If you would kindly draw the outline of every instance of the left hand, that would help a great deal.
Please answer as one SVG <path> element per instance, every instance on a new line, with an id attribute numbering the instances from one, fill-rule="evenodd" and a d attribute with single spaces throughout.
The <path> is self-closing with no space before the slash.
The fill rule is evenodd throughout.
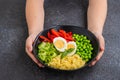
<path id="1" fill-rule="evenodd" d="M 32 52 L 33 50 L 33 49 L 32 45 L 37 35 L 38 34 L 30 34 L 27 39 L 26 42 L 26 51 L 29 57 L 40 67 L 44 67 L 35 57 Z"/>
<path id="2" fill-rule="evenodd" d="M 103 38 L 102 34 L 100 34 L 94 33 L 94 34 L 97 38 L 99 42 L 100 46 L 100 50 L 97 56 L 91 63 L 89 66 L 94 66 L 95 65 L 97 61 L 99 61 L 103 54 L 104 53 L 105 45 L 104 36 Z"/>

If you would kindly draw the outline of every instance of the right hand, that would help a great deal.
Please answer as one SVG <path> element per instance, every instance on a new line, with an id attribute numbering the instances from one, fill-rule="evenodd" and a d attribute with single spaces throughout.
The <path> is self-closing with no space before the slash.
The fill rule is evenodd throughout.
<path id="1" fill-rule="evenodd" d="M 33 48 L 32 45 L 37 35 L 38 34 L 30 34 L 26 40 L 26 51 L 29 57 L 40 67 L 44 67 L 35 57 L 32 52 Z"/>

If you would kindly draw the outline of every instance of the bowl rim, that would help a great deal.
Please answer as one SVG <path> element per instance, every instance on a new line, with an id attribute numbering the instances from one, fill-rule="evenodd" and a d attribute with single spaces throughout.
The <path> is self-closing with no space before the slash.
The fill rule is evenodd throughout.
<path id="1" fill-rule="evenodd" d="M 48 28 L 44 29 L 40 32 L 39 32 L 34 41 L 32 47 L 33 47 L 33 51 L 32 52 L 36 59 L 45 67 L 53 70 L 60 71 L 74 71 L 82 69 L 88 66 L 91 62 L 95 60 L 96 56 L 99 54 L 100 48 L 99 40 L 97 38 L 92 32 L 87 29 L 83 27 L 71 25 L 55 25 L 53 26 L 52 26 Z M 57 27 L 64 27 L 69 26 L 70 28 L 70 26 L 82 29 L 86 30 L 86 33 L 87 31 L 90 35 L 94 36 L 95 39 L 98 45 L 98 48 L 97 53 L 93 59 L 90 59 L 92 60 L 83 66 L 79 68 L 71 70 L 66 70 L 56 69 L 49 66 L 45 64 L 39 59 L 35 50 L 35 46 L 37 41 L 39 38 L 39 37 L 42 33 L 42 32 L 47 30 L 54 29 Z"/>

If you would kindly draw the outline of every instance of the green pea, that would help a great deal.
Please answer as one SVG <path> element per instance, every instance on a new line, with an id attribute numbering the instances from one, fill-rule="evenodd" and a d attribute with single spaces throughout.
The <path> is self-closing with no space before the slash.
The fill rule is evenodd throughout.
<path id="1" fill-rule="evenodd" d="M 73 38 L 75 39 L 77 47 L 76 54 L 78 54 L 81 58 L 87 62 L 87 60 L 88 62 L 90 58 L 91 59 L 92 52 L 93 48 L 91 42 L 90 44 L 90 40 L 86 37 L 88 36 L 76 34 L 73 34 Z"/>

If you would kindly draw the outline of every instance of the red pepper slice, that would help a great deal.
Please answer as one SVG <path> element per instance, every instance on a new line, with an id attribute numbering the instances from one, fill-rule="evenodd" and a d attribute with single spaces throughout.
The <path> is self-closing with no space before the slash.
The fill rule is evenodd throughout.
<path id="1" fill-rule="evenodd" d="M 66 32 L 65 31 L 60 29 L 59 32 L 60 33 L 61 33 L 64 39 L 66 36 Z"/>
<path id="2" fill-rule="evenodd" d="M 68 32 L 69 36 L 72 36 L 72 32 Z"/>
<path id="3" fill-rule="evenodd" d="M 51 39 L 53 43 L 53 40 L 56 36 L 55 35 L 51 35 Z"/>
<path id="4" fill-rule="evenodd" d="M 39 35 L 40 39 L 41 39 L 46 42 L 51 42 L 49 39 L 44 36 L 41 35 L 40 37 Z"/>
<path id="5" fill-rule="evenodd" d="M 51 35 L 49 31 L 47 34 L 47 35 L 50 40 Z"/>
<path id="6" fill-rule="evenodd" d="M 54 29 L 51 29 L 51 33 L 57 37 L 59 36 L 58 32 Z"/>

